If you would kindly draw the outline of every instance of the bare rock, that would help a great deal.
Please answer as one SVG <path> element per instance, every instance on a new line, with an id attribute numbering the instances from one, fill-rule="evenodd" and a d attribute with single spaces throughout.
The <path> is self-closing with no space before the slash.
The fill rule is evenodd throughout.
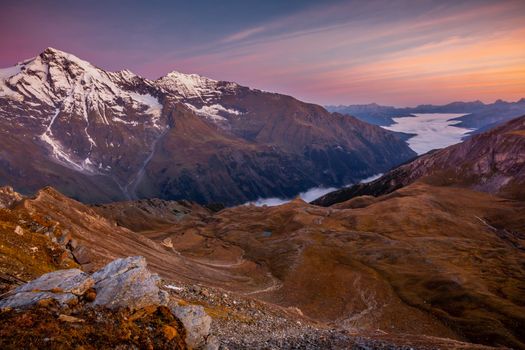
<path id="1" fill-rule="evenodd" d="M 87 290 L 93 286 L 95 282 L 93 278 L 84 272 L 78 269 L 70 269 L 68 270 L 61 270 L 48 273 L 15 289 L 15 293 L 23 292 L 46 291 L 58 293 L 70 293 L 76 295 L 83 295 Z"/>
<path id="2" fill-rule="evenodd" d="M 156 274 L 151 273 L 146 267 L 146 262 L 144 257 L 137 256 L 126 258 L 118 259 L 110 263 L 100 270 L 94 273 L 93 277 L 95 281 L 95 288 L 97 295 L 93 305 L 98 305 L 113 308 L 127 307 L 131 309 L 137 309 L 154 304 L 161 305 L 166 303 L 167 299 L 167 293 L 160 290 L 159 285 L 160 281 L 160 277 Z"/>
<path id="3" fill-rule="evenodd" d="M 168 248 L 173 248 L 173 244 L 171 238 L 166 238 L 160 243 L 163 245 Z"/>
<path id="4" fill-rule="evenodd" d="M 183 324 L 187 331 L 186 342 L 191 348 L 201 348 L 209 345 L 209 349 L 214 349 L 213 344 L 207 344 L 207 340 L 210 333 L 210 329 L 212 320 L 210 316 L 207 315 L 203 307 L 199 305 L 176 305 L 171 308 L 173 313 Z"/>
<path id="5" fill-rule="evenodd" d="M 72 239 L 71 233 L 67 232 L 64 232 L 58 239 L 58 243 L 64 246 L 68 245 L 69 243 Z"/>
<path id="6" fill-rule="evenodd" d="M 77 261 L 79 264 L 84 265 L 90 263 L 92 259 L 91 254 L 88 248 L 84 246 L 77 246 L 72 252 L 73 255 L 76 262 Z"/>
<path id="7" fill-rule="evenodd" d="M 7 298 L 0 300 L 0 308 L 10 307 L 19 309 L 33 306 L 42 300 L 53 299 L 62 305 L 70 304 L 76 301 L 78 296 L 83 294 L 94 285 L 94 281 L 92 277 L 78 269 L 71 269 L 57 271 L 45 274 L 40 277 L 17 288 Z"/>
<path id="8" fill-rule="evenodd" d="M 53 299 L 57 301 L 60 305 L 66 305 L 73 302 L 78 298 L 74 294 L 68 293 L 39 292 L 20 292 L 0 301 L 0 309 L 8 308 L 19 309 L 23 309 L 28 308 L 40 302 L 40 301 Z"/>
<path id="9" fill-rule="evenodd" d="M 69 241 L 68 246 L 71 250 L 75 250 L 79 245 L 78 246 L 78 241 L 74 238 Z"/>
<path id="10" fill-rule="evenodd" d="M 24 234 L 24 230 L 19 226 L 17 225 L 15 228 L 14 232 L 17 234 L 22 236 Z"/>
<path id="11" fill-rule="evenodd" d="M 6 187 L 0 187 L 0 208 L 9 208 L 13 207 L 16 203 L 20 202 L 23 198 L 20 194 L 14 191 L 12 187 L 8 186 L 4 186 Z"/>
<path id="12" fill-rule="evenodd" d="M 64 314 L 60 314 L 58 318 L 61 321 L 71 323 L 81 323 L 85 322 L 85 320 L 72 316 Z"/>

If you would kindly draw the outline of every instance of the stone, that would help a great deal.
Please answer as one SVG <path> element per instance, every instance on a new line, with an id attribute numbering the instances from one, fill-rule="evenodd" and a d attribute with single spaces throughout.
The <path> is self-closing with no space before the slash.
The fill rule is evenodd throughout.
<path id="1" fill-rule="evenodd" d="M 78 300 L 77 296 L 81 295 L 94 285 L 94 280 L 87 274 L 77 269 L 72 269 L 68 270 L 62 270 L 48 273 L 15 289 L 7 298 L 0 300 L 0 308 L 10 307 L 18 309 L 33 306 L 43 300 L 49 299 L 53 299 L 63 306 L 73 304 Z"/>
<path id="2" fill-rule="evenodd" d="M 90 263 L 92 259 L 91 260 L 91 255 L 88 248 L 84 246 L 78 246 L 77 248 L 72 251 L 74 258 L 78 263 L 82 265 Z"/>
<path id="3" fill-rule="evenodd" d="M 176 305 L 171 307 L 173 313 L 183 324 L 187 332 L 186 339 L 186 343 L 192 348 L 198 348 L 204 346 L 209 335 L 212 321 L 211 317 L 207 315 L 203 307 L 199 305 Z"/>
<path id="4" fill-rule="evenodd" d="M 161 305 L 166 303 L 166 292 L 160 290 L 159 286 L 160 282 L 160 277 L 156 274 L 151 273 L 146 267 L 146 260 L 142 257 L 141 256 L 118 259 L 112 262 L 93 274 L 97 296 L 93 304 L 103 306 L 114 309 L 116 308 L 127 307 L 133 310 L 145 307 L 152 304 Z"/>
<path id="5" fill-rule="evenodd" d="M 13 207 L 16 203 L 22 200 L 23 198 L 21 195 L 14 191 L 12 187 L 8 186 L 4 186 L 6 187 L 0 187 L 0 208 L 9 208 Z"/>
<path id="6" fill-rule="evenodd" d="M 69 241 L 68 246 L 71 250 L 75 250 L 78 246 L 78 241 L 74 238 Z"/>
<path id="7" fill-rule="evenodd" d="M 77 298 L 75 294 L 69 293 L 63 293 L 41 292 L 19 292 L 4 299 L 0 300 L 0 309 L 9 308 L 17 309 L 21 309 L 28 308 L 39 303 L 41 301 L 53 299 L 57 301 L 60 305 L 65 306 L 69 304 L 73 300 Z"/>
<path id="8" fill-rule="evenodd" d="M 218 350 L 220 347 L 220 342 L 218 338 L 214 336 L 209 336 L 206 341 L 206 343 L 202 348 L 202 350 Z"/>
<path id="9" fill-rule="evenodd" d="M 87 290 L 93 286 L 95 282 L 93 278 L 84 272 L 78 269 L 70 269 L 68 270 L 61 270 L 48 273 L 15 289 L 15 293 L 26 292 L 32 292 L 39 291 L 37 292 L 51 291 L 65 293 L 71 293 L 75 295 L 83 295 Z"/>
<path id="10" fill-rule="evenodd" d="M 167 325 L 166 324 L 163 328 L 163 333 L 165 338 L 169 341 L 170 341 L 178 335 L 178 333 L 177 329 L 171 326 Z"/>
<path id="11" fill-rule="evenodd" d="M 65 246 L 71 241 L 72 237 L 70 233 L 68 232 L 64 233 L 58 239 L 58 243 Z"/>
<path id="12" fill-rule="evenodd" d="M 173 243 L 171 239 L 171 238 L 167 237 L 169 238 L 166 238 L 160 243 L 164 246 L 168 248 L 173 248 Z"/>
<path id="13" fill-rule="evenodd" d="M 24 234 L 24 230 L 19 226 L 17 225 L 15 228 L 14 232 L 19 235 L 22 236 Z"/>
<path id="14" fill-rule="evenodd" d="M 63 314 L 60 314 L 58 318 L 61 321 L 71 323 L 81 323 L 85 322 L 85 320 L 75 317 Z"/>

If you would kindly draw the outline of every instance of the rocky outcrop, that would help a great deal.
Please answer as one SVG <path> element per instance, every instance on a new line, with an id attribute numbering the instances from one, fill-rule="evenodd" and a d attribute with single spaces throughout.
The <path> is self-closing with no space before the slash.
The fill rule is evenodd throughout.
<path id="1" fill-rule="evenodd" d="M 12 187 L 8 186 L 4 186 L 6 187 L 0 187 L 0 208 L 9 208 L 13 206 L 15 204 L 23 199 L 23 197 L 18 193 L 14 191 Z"/>
<path id="2" fill-rule="evenodd" d="M 62 270 L 45 274 L 39 278 L 19 287 L 14 290 L 10 296 L 0 301 L 0 308 L 27 308 L 32 306 L 43 300 L 53 299 L 63 306 L 78 301 L 78 297 L 84 294 L 87 290 L 93 286 L 95 282 L 91 276 L 77 269 L 71 269 L 69 270 Z"/>
<path id="3" fill-rule="evenodd" d="M 167 294 L 159 289 L 160 276 L 152 273 L 146 268 L 146 260 L 141 256 L 117 259 L 92 275 L 83 272 L 77 269 L 61 270 L 45 274 L 39 278 L 17 288 L 6 298 L 0 301 L 0 308 L 10 307 L 15 308 L 25 308 L 30 307 L 44 299 L 53 299 L 64 305 L 71 303 L 78 302 L 78 298 L 84 296 L 92 287 L 97 296 L 88 305 L 95 306 L 101 306 L 113 309 L 123 308 L 136 309 L 151 305 L 167 305 Z"/>
<path id="4" fill-rule="evenodd" d="M 40 277 L 17 288 L 0 301 L 0 309 L 26 309 L 54 301 L 63 307 L 73 306 L 84 302 L 86 307 L 102 307 L 106 309 L 117 310 L 124 309 L 132 311 L 139 310 L 137 318 L 144 313 L 148 313 L 148 307 L 166 306 L 170 305 L 171 311 L 182 323 L 186 331 L 185 341 L 190 347 L 195 349 L 205 347 L 209 349 L 215 348 L 209 336 L 212 319 L 207 315 L 202 306 L 194 305 L 181 305 L 169 302 L 169 294 L 160 288 L 160 277 L 148 270 L 145 258 L 140 256 L 116 259 L 91 275 L 77 269 L 61 270 L 45 274 Z M 164 328 L 164 334 L 170 340 L 178 334 L 173 328 Z M 73 318 L 66 316 L 61 318 L 69 321 Z"/>

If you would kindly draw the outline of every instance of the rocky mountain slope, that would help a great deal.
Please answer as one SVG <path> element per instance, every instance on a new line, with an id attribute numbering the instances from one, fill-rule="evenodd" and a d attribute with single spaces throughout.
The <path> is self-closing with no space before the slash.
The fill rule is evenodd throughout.
<path id="1" fill-rule="evenodd" d="M 120 227 L 103 213 L 114 216 L 115 206 L 97 206 L 95 210 L 68 198 L 49 188 L 42 190 L 33 198 L 23 197 L 8 189 L 3 189 L 0 228 L 1 247 L 12 254 L 9 259 L 0 260 L 0 272 L 8 272 L 25 281 L 41 276 L 41 264 L 34 263 L 52 257 L 52 248 L 63 253 L 62 265 L 45 265 L 47 272 L 66 267 L 68 261 L 90 274 L 95 281 L 109 269 L 103 266 L 116 258 L 139 254 L 145 256 L 149 267 L 164 279 L 159 285 L 163 295 L 179 305 L 201 305 L 212 320 L 210 333 L 221 345 L 231 349 L 296 348 L 366 349 L 371 348 L 405 349 L 482 349 L 486 347 L 465 342 L 523 348 L 523 284 L 525 272 L 523 265 L 523 229 L 525 222 L 523 202 L 507 201 L 482 193 L 420 184 L 415 184 L 376 200 L 361 198 L 330 208 L 317 207 L 298 200 L 278 207 L 239 206 L 214 213 L 203 208 L 171 205 L 181 215 L 167 216 L 167 203 L 121 203 L 117 206 L 166 215 L 167 222 L 151 221 L 149 217 L 123 222 L 128 228 Z M 164 325 L 172 327 L 178 323 L 157 308 L 134 314 L 85 309 L 83 298 L 80 303 L 62 308 L 46 303 L 21 313 L 5 310 L 0 313 L 0 324 L 19 336 L 30 329 L 36 342 L 42 342 L 54 333 L 58 342 L 84 338 L 93 328 L 129 329 L 134 338 L 114 338 L 103 332 L 97 340 L 109 344 L 154 340 L 162 343 Z M 72 328 L 59 319 L 60 315 L 83 319 L 87 322 Z M 14 279 L 7 283 L 7 290 L 24 282 Z M 101 286 L 95 298 L 105 295 Z M 142 230 L 140 235 L 132 230 L 136 225 Z M 15 256 L 27 256 L 26 263 Z M 35 294 L 45 291 L 30 289 Z M 150 279 L 129 279 L 138 282 Z"/>
<path id="2" fill-rule="evenodd" d="M 369 183 L 353 186 L 329 193 L 313 202 L 318 205 L 328 206 L 345 201 L 357 196 L 366 195 L 378 196 L 386 194 L 419 180 L 429 184 L 463 187 L 499 195 L 508 198 L 525 200 L 525 115 L 484 133 L 477 135 L 461 143 L 422 156 L 387 173 L 380 178 Z"/>
<path id="3" fill-rule="evenodd" d="M 0 184 L 9 184 L 26 194 L 50 184 L 68 195 L 86 202 L 102 202 L 139 198 L 192 199 L 201 203 L 222 202 L 229 204 L 244 202 L 262 197 L 288 197 L 308 188 L 320 185 L 334 186 L 355 181 L 386 170 L 415 155 L 396 134 L 338 114 L 332 114 L 319 106 L 301 102 L 291 97 L 247 88 L 235 83 L 216 81 L 204 77 L 173 72 L 155 81 L 142 78 L 128 71 L 107 72 L 70 54 L 49 48 L 36 57 L 0 71 L 0 130 L 2 141 L 0 152 Z"/>

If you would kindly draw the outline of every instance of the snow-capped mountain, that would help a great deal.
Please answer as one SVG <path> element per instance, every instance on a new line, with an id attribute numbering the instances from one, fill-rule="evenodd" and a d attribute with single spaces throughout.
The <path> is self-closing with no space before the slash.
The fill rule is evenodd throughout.
<path id="1" fill-rule="evenodd" d="M 36 57 L 0 71 L 0 131 L 3 140 L 0 150 L 0 183 L 12 184 L 24 193 L 45 185 L 53 185 L 69 195 L 91 202 L 140 197 L 187 198 L 202 202 L 217 201 L 232 203 L 253 199 L 260 196 L 291 195 L 309 186 L 341 184 L 382 171 L 413 156 L 407 146 L 394 134 L 347 117 L 329 113 L 320 106 L 303 103 L 291 97 L 247 88 L 231 82 L 218 81 L 192 74 L 172 72 L 157 80 L 147 80 L 128 71 L 108 72 L 65 52 L 49 48 Z"/>

